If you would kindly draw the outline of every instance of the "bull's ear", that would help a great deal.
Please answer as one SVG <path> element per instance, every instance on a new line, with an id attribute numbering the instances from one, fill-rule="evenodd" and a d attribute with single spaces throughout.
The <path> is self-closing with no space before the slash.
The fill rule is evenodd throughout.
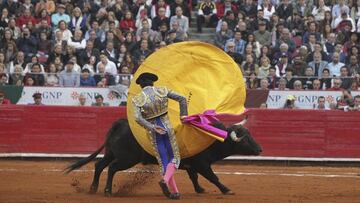
<path id="1" fill-rule="evenodd" d="M 247 116 L 240 122 L 233 125 L 239 126 L 243 126 L 247 123 L 248 119 L 248 116 Z"/>

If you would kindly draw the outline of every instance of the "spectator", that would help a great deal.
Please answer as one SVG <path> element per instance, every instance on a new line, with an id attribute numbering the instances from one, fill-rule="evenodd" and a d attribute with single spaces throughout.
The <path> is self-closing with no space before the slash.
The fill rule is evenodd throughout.
<path id="1" fill-rule="evenodd" d="M 324 96 L 319 96 L 317 102 L 317 106 L 315 103 L 314 105 L 314 109 L 319 110 L 331 110 L 327 107 L 326 106 L 326 100 Z"/>
<path id="2" fill-rule="evenodd" d="M 223 21 L 221 25 L 221 30 L 217 32 L 216 31 L 214 42 L 215 45 L 224 50 L 225 48 L 225 44 L 228 39 L 232 38 L 233 34 L 233 33 L 229 28 L 228 30 L 228 26 L 227 22 Z"/>
<path id="3" fill-rule="evenodd" d="M 112 75 L 106 72 L 105 71 L 105 65 L 101 63 L 99 63 L 97 68 L 98 72 L 94 77 L 96 84 L 99 88 L 99 86 L 103 87 L 115 85 L 115 77 Z"/>
<path id="4" fill-rule="evenodd" d="M 243 3 L 239 5 L 239 10 L 243 12 L 245 15 L 247 19 L 251 19 L 252 20 L 256 18 L 257 7 L 254 3 L 253 0 L 245 0 L 245 2 L 243 2 Z M 239 1 L 238 3 L 240 3 Z"/>
<path id="5" fill-rule="evenodd" d="M 31 56 L 36 54 L 37 52 L 37 39 L 33 36 L 31 34 L 29 28 L 25 27 L 23 30 L 22 37 L 18 39 L 17 44 L 18 49 L 24 53 L 25 55 L 25 57 L 31 57 Z"/>
<path id="6" fill-rule="evenodd" d="M 346 89 L 350 89 L 352 81 L 352 78 L 349 77 L 349 72 L 346 66 L 342 66 L 344 67 L 341 67 L 340 72 L 340 76 L 342 80 L 341 88 Z"/>
<path id="7" fill-rule="evenodd" d="M 84 33 L 86 32 L 87 26 L 86 28 L 87 17 L 83 15 L 81 9 L 79 7 L 75 7 L 73 10 L 73 12 L 71 20 L 69 24 L 69 27 L 72 32 L 74 32 L 76 30 L 81 30 L 83 34 Z"/>
<path id="8" fill-rule="evenodd" d="M 329 88 L 331 88 L 332 84 L 332 79 L 330 77 L 330 72 L 328 68 L 324 68 L 322 72 L 322 76 L 320 80 L 321 82 L 321 87 L 324 91 L 325 90 Z"/>
<path id="9" fill-rule="evenodd" d="M 258 25 L 259 25 L 259 29 L 254 32 L 254 35 L 259 43 L 262 45 L 266 45 L 270 46 L 271 44 L 271 34 L 270 32 L 266 30 L 266 23 L 264 21 L 260 21 Z"/>
<path id="10" fill-rule="evenodd" d="M 341 89 L 342 80 L 339 78 L 335 78 L 334 80 L 333 78 L 333 83 L 332 87 L 327 89 L 327 90 L 332 91 L 342 91 L 343 89 L 342 87 Z"/>
<path id="11" fill-rule="evenodd" d="M 348 70 L 349 68 L 349 74 L 352 76 L 356 75 L 355 74 L 360 72 L 360 66 L 358 57 L 354 55 L 350 56 L 350 62 Z"/>
<path id="12" fill-rule="evenodd" d="M 166 16 L 166 9 L 164 8 L 159 8 L 158 10 L 158 14 L 154 19 L 153 17 L 152 28 L 150 29 L 157 31 L 161 30 L 160 29 L 160 27 L 163 23 L 164 24 L 168 27 L 170 27 L 170 22 L 169 17 Z"/>
<path id="13" fill-rule="evenodd" d="M 314 72 L 314 75 L 317 76 L 321 77 L 322 75 L 322 71 L 326 68 L 328 63 L 326 61 L 322 60 L 322 56 L 321 53 L 317 52 L 316 51 L 313 55 L 313 60 L 307 64 L 309 65 L 308 66 L 312 68 Z"/>
<path id="14" fill-rule="evenodd" d="M 241 65 L 243 58 L 242 60 L 242 55 L 236 52 L 235 49 L 235 43 L 233 41 L 229 41 L 229 39 L 226 43 L 225 50 L 227 50 L 226 52 L 240 67 L 240 63 Z"/>
<path id="15" fill-rule="evenodd" d="M 31 22 L 34 25 L 36 25 L 36 19 L 32 16 L 30 8 L 26 8 L 28 9 L 25 9 L 21 16 L 17 18 L 16 23 L 17 26 L 20 27 L 24 27 L 29 23 L 27 22 Z"/>
<path id="16" fill-rule="evenodd" d="M 3 73 L 2 74 L 0 70 L 0 86 L 3 86 L 8 85 L 8 78 L 7 74 Z"/>
<path id="17" fill-rule="evenodd" d="M 338 101 L 337 102 L 337 109 L 342 110 L 344 110 L 346 112 L 350 110 L 354 105 L 354 101 L 350 90 L 342 90 L 342 95 Z"/>
<path id="18" fill-rule="evenodd" d="M 289 3 L 289 0 L 282 0 L 282 3 L 277 7 L 276 12 L 279 17 L 280 18 L 285 20 L 289 18 L 292 14 L 293 12 L 293 8 L 292 4 Z"/>
<path id="19" fill-rule="evenodd" d="M 245 60 L 242 64 L 241 67 L 242 67 L 244 71 L 244 75 L 249 76 L 251 72 L 253 72 L 257 75 L 259 72 L 259 68 L 257 64 L 256 64 L 254 60 L 255 60 L 253 55 L 248 54 L 247 56 L 246 54 Z"/>
<path id="20" fill-rule="evenodd" d="M 80 94 L 79 99 L 78 97 L 79 102 L 77 106 L 88 106 L 86 102 L 86 95 L 84 94 Z"/>
<path id="21" fill-rule="evenodd" d="M 276 69 L 276 73 L 277 77 L 281 77 L 284 76 L 289 65 L 288 60 L 288 56 L 286 54 L 282 54 L 280 60 L 276 65 L 275 67 Z"/>
<path id="22" fill-rule="evenodd" d="M 172 16 L 170 19 L 170 29 L 173 29 L 173 25 L 176 21 L 183 32 L 188 33 L 189 29 L 189 21 L 188 17 L 187 17 L 183 15 L 183 11 L 181 7 L 177 7 L 176 10 L 176 15 Z M 217 21 L 213 22 L 216 23 L 216 22 Z M 208 1 L 210 0 L 206 0 Z"/>
<path id="23" fill-rule="evenodd" d="M 65 5 L 61 4 L 58 4 L 57 9 L 57 13 L 53 14 L 51 17 L 51 21 L 53 28 L 58 25 L 60 21 L 64 21 L 67 24 L 69 24 L 71 19 L 69 15 L 65 13 Z"/>
<path id="24" fill-rule="evenodd" d="M 39 15 L 40 14 L 42 10 L 46 10 L 47 12 L 47 13 L 51 14 L 56 11 L 54 10 L 56 9 L 55 4 L 53 0 L 41 0 L 37 2 L 35 8 L 35 15 Z"/>
<path id="25" fill-rule="evenodd" d="M 281 79 L 280 77 L 279 82 L 278 88 L 275 88 L 275 90 L 285 91 L 290 90 L 286 87 L 287 83 L 286 79 L 282 78 Z"/>
<path id="26" fill-rule="evenodd" d="M 105 106 L 109 106 L 109 105 L 108 103 L 104 103 L 103 101 L 104 99 L 102 95 L 99 94 L 95 96 L 95 101 L 96 99 L 95 103 L 92 103 L 92 106 L 96 106 L 100 107 Z"/>
<path id="27" fill-rule="evenodd" d="M 45 82 L 45 78 L 42 72 L 41 71 L 41 64 L 37 63 L 33 63 L 31 67 L 31 71 L 28 75 L 32 77 L 34 81 L 34 86 L 44 86 Z"/>
<path id="28" fill-rule="evenodd" d="M 313 83 L 314 78 L 315 80 L 314 75 L 314 73 L 312 67 L 307 67 L 305 73 L 305 77 L 301 79 L 302 85 L 303 83 L 303 88 L 306 90 L 313 89 L 312 85 Z"/>
<path id="29" fill-rule="evenodd" d="M 246 80 L 247 86 L 247 88 L 250 89 L 257 89 L 259 85 L 259 80 L 258 82 L 257 76 L 255 72 L 251 72 L 249 75 L 249 77 L 247 81 Z"/>
<path id="30" fill-rule="evenodd" d="M 295 91 L 299 91 L 303 90 L 303 86 L 301 81 L 299 80 L 295 80 L 294 84 L 293 82 L 294 89 Z"/>
<path id="31" fill-rule="evenodd" d="M 352 111 L 360 111 L 360 95 L 356 95 L 354 98 L 354 106 L 349 109 Z"/>
<path id="32" fill-rule="evenodd" d="M 4 105 L 11 104 L 11 103 L 9 99 L 6 99 L 6 95 L 4 91 L 0 90 L 0 105 Z"/>
<path id="33" fill-rule="evenodd" d="M 23 81 L 24 77 L 23 74 L 23 70 L 21 66 L 19 65 L 15 65 L 14 70 L 13 74 L 12 72 L 9 79 L 9 85 L 23 86 L 21 85 L 23 85 Z"/>
<path id="34" fill-rule="evenodd" d="M 215 27 L 217 20 L 218 22 L 216 6 L 211 0 L 205 0 L 204 2 L 200 3 L 197 16 L 197 31 L 201 33 L 202 31 L 202 27 L 205 22 L 208 27 Z"/>
<path id="35" fill-rule="evenodd" d="M 227 41 L 227 42 L 231 41 L 234 42 L 235 46 L 235 52 L 241 55 L 244 53 L 246 42 L 242 39 L 242 35 L 240 30 L 236 30 L 234 34 L 234 37 L 228 40 Z M 225 48 L 225 52 L 227 52 L 228 51 L 226 47 Z"/>
<path id="36" fill-rule="evenodd" d="M 291 95 L 288 95 L 284 105 L 283 108 L 284 109 L 297 109 L 297 107 L 295 105 L 295 100 L 296 100 L 295 96 Z"/>
<path id="37" fill-rule="evenodd" d="M 131 11 L 126 11 L 125 13 L 125 17 L 124 19 L 120 21 L 120 29 L 126 32 L 134 32 L 136 29 L 135 22 L 132 16 L 132 15 Z"/>
<path id="38" fill-rule="evenodd" d="M 59 76 L 57 72 L 57 70 L 55 64 L 50 64 L 49 67 L 49 71 L 46 75 L 45 80 L 45 85 L 48 86 L 59 86 Z"/>
<path id="39" fill-rule="evenodd" d="M 191 14 L 190 16 L 190 11 L 189 7 L 186 2 L 183 1 L 185 0 L 176 0 L 170 5 L 171 15 L 169 16 L 173 16 L 176 15 L 176 9 L 177 7 L 181 7 L 182 11 L 183 11 L 183 15 L 189 18 L 190 20 Z"/>
<path id="40" fill-rule="evenodd" d="M 300 77 L 305 75 L 305 72 L 307 68 L 307 65 L 305 61 L 301 60 L 301 56 L 299 55 L 295 55 L 293 58 L 293 62 L 290 66 L 294 71 L 294 75 L 296 76 L 300 76 Z"/>
<path id="41" fill-rule="evenodd" d="M 74 64 L 73 62 L 69 61 L 66 65 L 64 70 L 60 72 L 59 83 L 60 86 L 63 87 L 79 87 L 80 85 L 80 75 L 77 71 L 73 70 Z"/>
<path id="42" fill-rule="evenodd" d="M 270 59 L 266 56 L 264 56 L 260 58 L 260 63 L 259 72 L 258 76 L 262 78 L 263 77 L 267 77 L 269 74 L 269 70 L 271 66 L 270 63 Z"/>
<path id="43" fill-rule="evenodd" d="M 269 83 L 267 79 L 266 78 L 262 78 L 264 79 L 261 79 L 260 83 L 260 87 L 257 89 L 264 90 L 268 90 L 269 89 L 268 86 L 269 88 Z"/>
<path id="44" fill-rule="evenodd" d="M 81 49 L 85 49 L 86 45 L 86 41 L 83 37 L 82 35 L 82 31 L 80 29 L 76 29 L 74 33 L 74 36 L 70 37 L 67 42 L 68 46 L 72 46 L 73 47 L 78 51 L 83 50 Z"/>
<path id="45" fill-rule="evenodd" d="M 318 79 L 314 79 L 311 88 L 312 86 L 312 90 L 314 90 L 318 91 L 322 90 L 321 87 L 321 81 Z"/>
<path id="46" fill-rule="evenodd" d="M 96 82 L 94 78 L 90 75 L 90 71 L 88 69 L 84 69 L 81 71 L 80 82 L 80 86 L 87 86 L 94 87 L 96 86 Z"/>
<path id="47" fill-rule="evenodd" d="M 331 10 L 327 5 L 326 7 L 324 0 L 318 0 L 318 5 L 313 7 L 312 14 L 313 15 L 314 15 L 316 21 L 319 22 L 323 21 L 325 18 L 325 14 L 326 12 L 330 12 Z"/>
<path id="48" fill-rule="evenodd" d="M 272 66 L 269 69 L 269 73 L 268 77 L 269 87 L 270 89 L 274 89 L 278 87 L 279 77 L 277 77 L 276 72 L 276 68 Z"/>
<path id="49" fill-rule="evenodd" d="M 332 57 L 332 62 L 327 65 L 327 66 L 329 69 L 331 75 L 334 76 L 340 76 L 340 68 L 344 66 L 346 64 L 339 62 L 340 55 L 338 54 L 340 53 L 335 52 Z"/>
<path id="50" fill-rule="evenodd" d="M 27 105 L 35 105 L 40 106 L 44 105 L 42 102 L 42 94 L 40 93 L 34 93 L 32 97 L 33 97 L 34 103 L 30 103 Z"/>

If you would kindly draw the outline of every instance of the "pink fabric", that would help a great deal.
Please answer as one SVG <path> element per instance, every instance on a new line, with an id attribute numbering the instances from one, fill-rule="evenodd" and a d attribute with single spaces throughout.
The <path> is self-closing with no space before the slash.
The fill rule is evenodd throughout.
<path id="1" fill-rule="evenodd" d="M 171 176 L 172 178 L 176 170 L 176 168 L 175 164 L 171 163 L 169 163 L 166 168 L 166 171 L 164 176 L 164 180 L 166 184 L 169 184 L 169 182 L 171 178 Z"/>
<path id="2" fill-rule="evenodd" d="M 205 112 L 201 114 L 197 114 L 186 117 L 183 122 L 185 123 L 189 123 L 190 124 L 214 135 L 220 139 L 218 140 L 224 140 L 227 136 L 227 131 L 211 126 L 212 123 L 217 122 L 220 120 L 216 118 L 216 114 L 215 110 L 206 110 Z"/>
<path id="3" fill-rule="evenodd" d="M 176 185 L 176 183 L 173 175 L 170 179 L 169 184 L 169 186 L 170 188 L 173 193 L 179 193 L 178 189 Z"/>

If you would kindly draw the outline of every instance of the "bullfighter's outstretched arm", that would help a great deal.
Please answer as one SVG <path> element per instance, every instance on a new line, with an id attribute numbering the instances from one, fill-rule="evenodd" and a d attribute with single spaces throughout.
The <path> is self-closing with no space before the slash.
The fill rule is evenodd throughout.
<path id="1" fill-rule="evenodd" d="M 178 101 L 180 106 L 180 116 L 187 116 L 188 114 L 187 102 L 185 97 L 171 90 L 169 90 L 168 95 L 167 93 L 168 98 Z"/>
<path id="2" fill-rule="evenodd" d="M 153 130 L 155 126 L 144 118 L 143 117 L 140 111 L 140 108 L 136 106 L 137 105 L 133 102 L 134 113 L 135 121 L 142 126 L 148 130 Z"/>

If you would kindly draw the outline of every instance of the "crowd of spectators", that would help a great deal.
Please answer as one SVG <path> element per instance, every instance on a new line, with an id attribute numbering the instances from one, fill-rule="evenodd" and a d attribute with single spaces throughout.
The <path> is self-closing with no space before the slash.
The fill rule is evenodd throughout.
<path id="1" fill-rule="evenodd" d="M 147 56 L 166 45 L 187 40 L 189 36 L 189 26 L 191 21 L 197 24 L 197 32 L 202 32 L 204 26 L 217 28 L 213 43 L 230 55 L 238 65 L 246 78 L 247 89 L 307 90 L 340 90 L 344 89 L 359 90 L 360 72 L 359 46 L 360 24 L 360 0 L 214 0 L 191 1 L 185 0 L 7 0 L 2 0 L 0 4 L 1 17 L 0 22 L 0 85 L 49 86 L 77 87 L 82 86 L 105 87 L 118 84 L 129 85 L 132 75 Z M 196 11 L 196 19 L 191 19 L 191 10 Z"/>
<path id="2" fill-rule="evenodd" d="M 103 87 L 120 84 L 128 86 L 133 74 L 146 57 L 158 49 L 169 44 L 186 40 L 188 36 L 188 32 L 190 12 L 188 4 L 180 0 L 166 2 L 162 0 L 152 1 L 144 0 L 9 0 L 1 0 L 0 5 L 1 18 L 0 23 L 0 85 L 37 86 L 53 86 L 76 87 L 82 86 Z"/>

